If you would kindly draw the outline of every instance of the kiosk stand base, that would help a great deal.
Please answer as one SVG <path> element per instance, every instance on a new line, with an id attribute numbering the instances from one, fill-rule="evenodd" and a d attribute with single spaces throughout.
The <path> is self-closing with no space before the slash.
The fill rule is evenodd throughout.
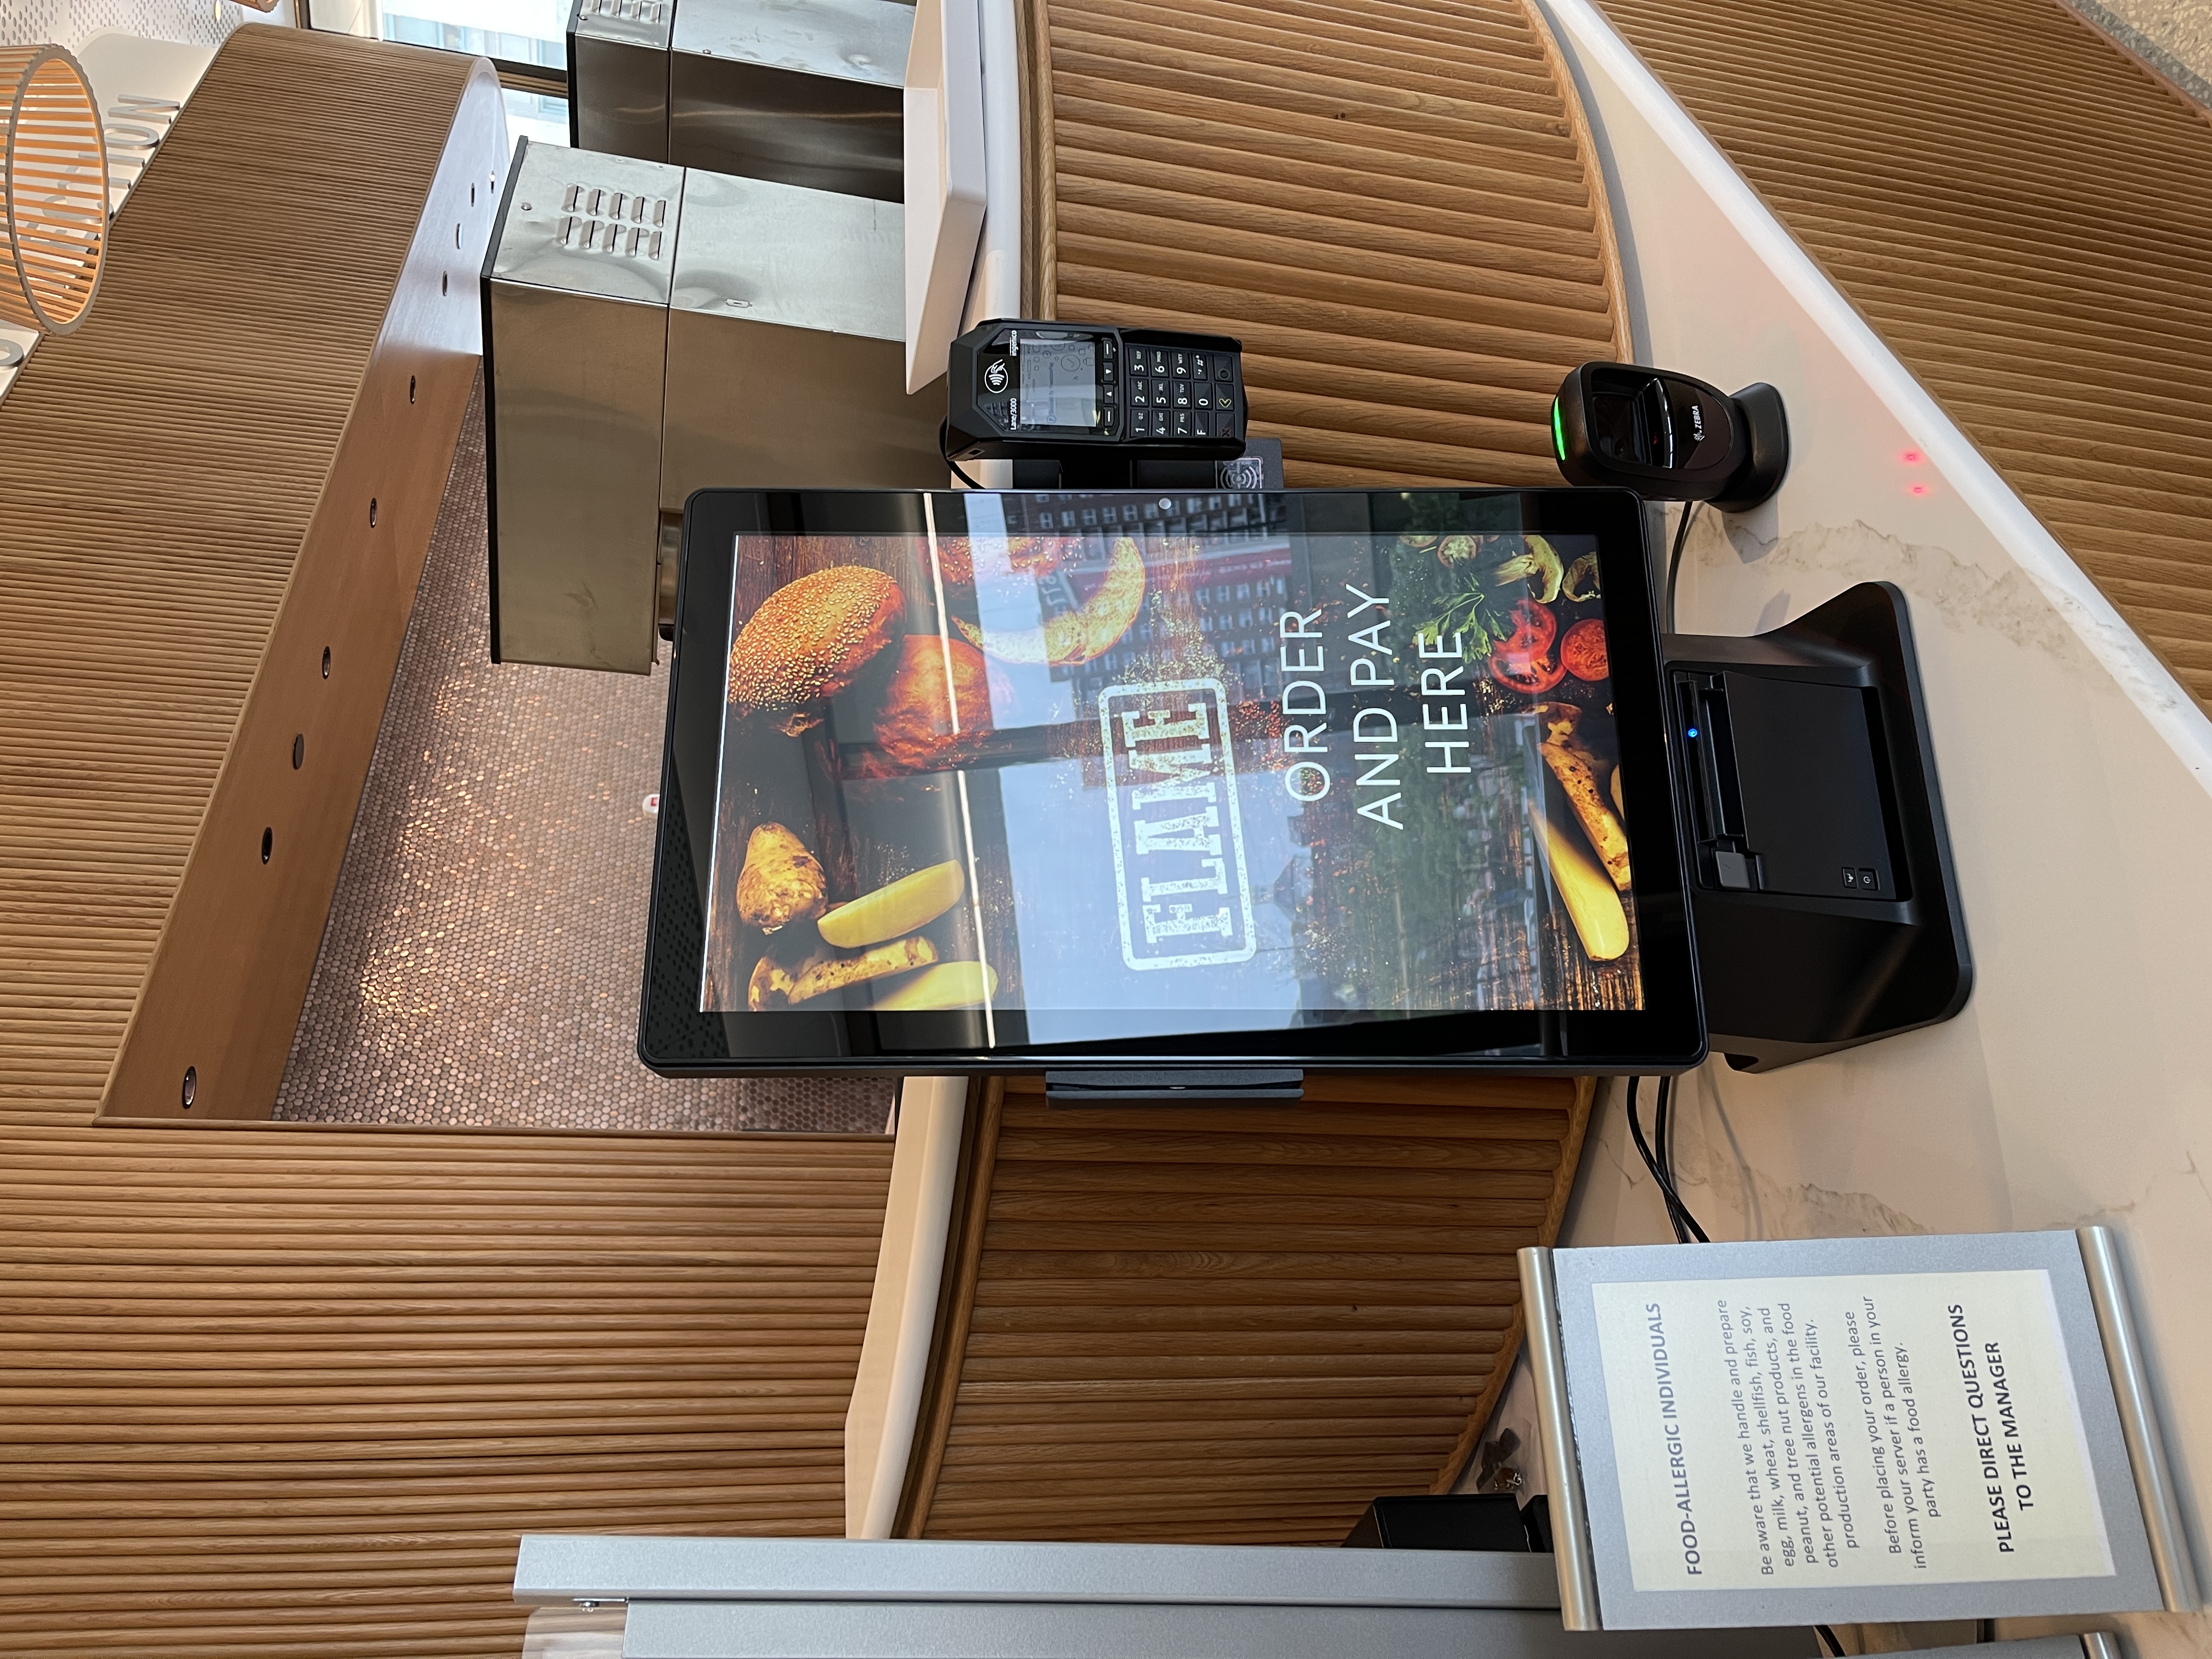
<path id="1" fill-rule="evenodd" d="M 1304 1093 L 1304 1072 L 1297 1069 L 1152 1069 L 1122 1071 L 1045 1072 L 1047 1103 L 1054 1107 L 1146 1102 L 1165 1104 L 1190 1101 L 1266 1102 L 1301 1099 Z"/>

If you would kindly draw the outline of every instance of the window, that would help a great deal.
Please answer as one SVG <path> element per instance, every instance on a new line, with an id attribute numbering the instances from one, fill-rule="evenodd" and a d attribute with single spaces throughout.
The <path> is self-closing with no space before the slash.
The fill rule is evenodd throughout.
<path id="1" fill-rule="evenodd" d="M 295 0 L 304 26 L 489 58 L 500 71 L 510 131 L 537 143 L 567 143 L 568 82 L 565 40 L 568 0 Z"/>
<path id="2" fill-rule="evenodd" d="M 510 137 L 527 136 L 532 143 L 566 146 L 568 142 L 568 101 L 566 98 L 507 87 L 502 90 Z"/>

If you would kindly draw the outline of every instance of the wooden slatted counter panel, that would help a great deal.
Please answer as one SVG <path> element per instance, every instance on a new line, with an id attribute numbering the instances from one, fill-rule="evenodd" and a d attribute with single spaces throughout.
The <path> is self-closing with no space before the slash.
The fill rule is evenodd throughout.
<path id="1" fill-rule="evenodd" d="M 1291 485 L 1554 484 L 1548 406 L 1566 370 L 1583 360 L 1626 355 L 1618 261 L 1587 134 L 1549 37 L 1522 0 L 1031 0 L 1029 300 L 1047 315 L 1230 333 L 1243 340 L 1253 432 L 1281 438 Z"/>
<path id="2" fill-rule="evenodd" d="M 1572 1083 L 1409 1085 L 1364 1079 L 1318 1081 L 1297 1109 L 1053 1112 L 1022 1085 L 986 1106 L 968 1155 L 967 1233 L 950 1282 L 901 1527 L 909 1535 L 1330 1542 L 1375 1495 L 1449 1485 L 1520 1340 L 1515 1248 L 1552 1237 L 1577 1159 L 1589 1091 Z M 1619 260 L 1587 129 L 1549 33 L 1523 0 L 1026 0 L 1025 300 L 1033 314 L 1226 332 L 1243 341 L 1253 432 L 1281 439 L 1291 485 L 1556 484 L 1547 412 L 1565 372 L 1586 359 L 1627 356 Z"/>
<path id="3" fill-rule="evenodd" d="M 0 1127 L 0 1655 L 128 1655 L 130 1659 L 514 1659 L 525 1613 L 510 1601 L 516 1535 L 526 1529 L 836 1534 L 842 1528 L 842 1431 L 871 1292 L 890 1159 L 883 1138 L 423 1134 L 284 1126 L 197 1133 L 36 1124 Z"/>
<path id="4" fill-rule="evenodd" d="M 219 57 L 114 228 L 100 300 L 77 335 L 49 340 L 0 407 L 0 1655 L 118 1659 L 510 1659 L 520 1650 L 514 1540 L 520 1530 L 837 1533 L 842 1520 L 842 1427 L 866 1320 L 890 1167 L 881 1139 L 395 1133 L 236 1124 L 198 1132 L 92 1124 L 179 896 L 212 869 L 214 925 L 179 945 L 179 1002 L 272 1003 L 280 1066 L 392 667 L 475 362 L 441 332 L 441 307 L 473 315 L 475 255 L 457 245 L 490 211 L 489 174 L 472 181 L 440 171 L 448 131 L 489 73 L 470 59 L 289 29 L 241 30 Z M 334 673 L 278 650 L 313 598 L 336 641 Z M 398 488 L 348 472 L 348 455 L 383 462 Z M 253 833 L 276 824 L 278 860 L 264 868 Z M 327 836 L 327 870 L 293 861 Z M 241 966 L 182 946 L 213 940 Z M 289 884 L 273 908 L 251 883 Z"/>
<path id="5" fill-rule="evenodd" d="M 1589 1081 L 1315 1078 L 1298 1106 L 1047 1109 L 1036 1078 L 986 1091 L 963 1148 L 951 1261 L 899 1530 L 908 1536 L 1323 1543 L 1339 1541 L 1374 1496 L 1449 1488 L 1465 1465 L 1521 1339 L 1516 1250 L 1553 1239 L 1570 1190 L 1589 1112 Z"/>
<path id="6" fill-rule="evenodd" d="M 100 301 L 76 333 L 51 341 L 25 365 L 0 414 L 0 963 L 31 965 L 0 1041 L 0 1097 L 112 1086 L 113 1111 L 182 1114 L 185 1067 L 196 1067 L 194 1117 L 268 1115 L 315 953 L 476 369 L 475 276 L 504 165 L 496 78 L 481 60 L 301 31 L 239 32 L 218 54 L 111 232 Z"/>
<path id="7" fill-rule="evenodd" d="M 2051 0 L 1885 0 L 1840 8 L 1785 0 L 1603 0 L 1607 14 L 1899 356 L 1969 434 L 2134 627 L 2202 702 L 2212 697 L 2212 119 Z"/>

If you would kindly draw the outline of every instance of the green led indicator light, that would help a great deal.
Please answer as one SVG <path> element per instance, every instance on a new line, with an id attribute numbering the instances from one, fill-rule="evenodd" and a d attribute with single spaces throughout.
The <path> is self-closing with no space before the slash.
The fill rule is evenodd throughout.
<path id="1" fill-rule="evenodd" d="M 1555 397 L 1552 410 L 1552 425 L 1556 459 L 1563 460 L 1566 458 L 1567 449 L 1564 429 L 1562 410 L 1560 401 Z"/>

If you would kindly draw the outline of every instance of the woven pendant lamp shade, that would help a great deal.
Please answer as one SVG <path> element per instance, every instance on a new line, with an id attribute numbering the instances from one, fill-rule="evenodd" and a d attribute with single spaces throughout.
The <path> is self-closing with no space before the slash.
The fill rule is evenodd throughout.
<path id="1" fill-rule="evenodd" d="M 54 46 L 0 46 L 0 224 L 5 228 L 4 262 L 0 262 L 0 320 L 46 333 L 68 333 L 81 323 L 96 292 L 108 218 L 107 160 L 97 102 L 82 68 L 70 53 Z"/>

